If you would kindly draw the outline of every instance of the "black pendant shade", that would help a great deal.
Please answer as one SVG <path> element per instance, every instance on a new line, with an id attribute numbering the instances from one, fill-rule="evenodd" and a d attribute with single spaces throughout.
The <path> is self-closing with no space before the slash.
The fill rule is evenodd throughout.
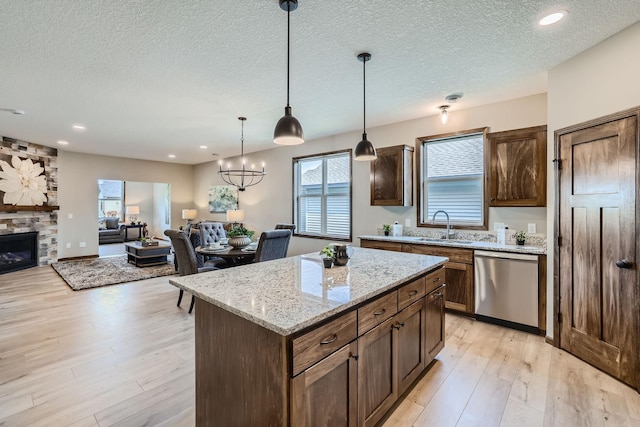
<path id="1" fill-rule="evenodd" d="M 360 53 L 357 57 L 359 61 L 363 62 L 363 131 L 362 140 L 357 145 L 355 151 L 355 161 L 371 161 L 377 159 L 377 154 L 374 145 L 367 139 L 366 128 L 366 79 L 365 68 L 366 62 L 371 59 L 371 54 L 364 52 L 366 53 Z"/>
<path id="2" fill-rule="evenodd" d="M 287 104 L 285 108 L 285 114 L 278 122 L 274 130 L 274 143 L 281 145 L 296 145 L 304 143 L 304 134 L 300 123 L 291 113 L 291 108 L 289 104 L 290 68 L 290 12 L 296 10 L 298 6 L 297 0 L 280 0 L 279 3 L 281 9 L 287 12 Z"/>

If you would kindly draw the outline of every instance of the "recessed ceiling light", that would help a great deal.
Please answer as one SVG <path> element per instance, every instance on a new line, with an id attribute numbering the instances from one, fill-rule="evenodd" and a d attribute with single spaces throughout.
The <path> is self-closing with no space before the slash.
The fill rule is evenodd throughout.
<path id="1" fill-rule="evenodd" d="M 176 158 L 176 155 L 173 154 L 169 154 L 168 157 L 174 159 L 172 158 Z"/>
<path id="2" fill-rule="evenodd" d="M 82 131 L 86 130 L 86 127 L 84 125 L 78 124 L 73 124 L 72 127 L 73 129 L 78 131 Z"/>
<path id="3" fill-rule="evenodd" d="M 205 145 L 201 145 L 200 148 L 202 149 L 206 149 L 209 148 Z"/>
<path id="4" fill-rule="evenodd" d="M 63 140 L 59 140 L 56 142 L 60 145 L 67 145 L 70 143 L 67 141 Z"/>
<path id="5" fill-rule="evenodd" d="M 561 20 L 562 19 L 567 15 L 567 11 L 562 10 L 550 14 L 542 18 L 539 22 L 540 25 L 545 26 L 553 24 Z"/>

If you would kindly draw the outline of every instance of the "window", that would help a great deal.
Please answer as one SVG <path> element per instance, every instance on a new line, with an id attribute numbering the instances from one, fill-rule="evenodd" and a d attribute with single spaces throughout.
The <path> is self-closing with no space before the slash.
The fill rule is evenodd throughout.
<path id="1" fill-rule="evenodd" d="M 418 221 L 420 226 L 433 226 L 432 222 L 433 214 L 439 210 L 445 210 L 449 216 L 451 224 L 468 228 L 487 229 L 487 216 L 485 196 L 486 142 L 486 127 L 449 135 L 441 135 L 430 137 L 418 138 L 419 172 L 419 180 L 420 188 L 418 193 L 419 213 Z M 444 221 L 444 215 L 435 219 L 440 226 Z"/>
<path id="2" fill-rule="evenodd" d="M 124 221 L 123 199 L 124 199 L 124 181 L 108 180 L 98 180 L 99 197 L 98 200 L 98 215 L 100 218 L 107 217 L 117 217 Z"/>
<path id="3" fill-rule="evenodd" d="M 296 235 L 301 235 L 309 237 L 330 238 L 336 240 L 351 240 L 351 150 L 342 151 L 293 159 L 294 189 L 294 222 L 296 226 Z"/>

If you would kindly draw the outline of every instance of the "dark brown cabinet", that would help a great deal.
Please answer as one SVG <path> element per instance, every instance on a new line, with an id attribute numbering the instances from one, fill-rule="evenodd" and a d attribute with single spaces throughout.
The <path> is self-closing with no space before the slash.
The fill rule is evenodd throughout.
<path id="1" fill-rule="evenodd" d="M 398 145 L 400 146 L 386 147 L 377 149 L 377 159 L 371 162 L 370 189 L 370 205 L 375 206 L 413 206 L 413 154 L 414 148 L 406 145 Z"/>
<path id="2" fill-rule="evenodd" d="M 444 264 L 445 268 L 445 282 L 447 285 L 445 308 L 468 314 L 474 315 L 474 293 L 473 278 L 474 274 L 473 263 L 473 250 L 467 249 L 422 245 L 402 244 L 402 252 L 419 253 L 429 255 L 448 257 L 449 261 Z"/>
<path id="3" fill-rule="evenodd" d="M 490 147 L 490 178 L 489 182 L 490 206 L 496 207 L 517 206 L 546 206 L 546 164 L 547 130 L 546 126 L 534 127 L 487 134 Z"/>
<path id="4" fill-rule="evenodd" d="M 357 423 L 357 342 L 353 341 L 291 380 L 291 426 L 336 426 L 355 427 Z"/>
<path id="5" fill-rule="evenodd" d="M 398 365 L 398 395 L 402 394 L 413 382 L 417 378 L 424 368 L 426 361 L 425 345 L 426 331 L 426 321 L 425 298 L 419 300 L 405 309 L 396 316 L 396 322 L 394 326 L 397 331 L 398 353 L 397 357 Z"/>
<path id="6" fill-rule="evenodd" d="M 427 295 L 425 303 L 426 331 L 425 346 L 426 344 L 426 364 L 430 363 L 440 351 L 444 348 L 445 332 L 444 312 L 445 304 L 445 286 L 441 286 Z"/>

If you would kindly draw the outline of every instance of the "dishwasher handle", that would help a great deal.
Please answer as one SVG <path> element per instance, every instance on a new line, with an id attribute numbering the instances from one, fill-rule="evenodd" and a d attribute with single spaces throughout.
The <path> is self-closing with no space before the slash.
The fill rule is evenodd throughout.
<path id="1" fill-rule="evenodd" d="M 525 254 L 505 252 L 491 251 L 486 251 L 476 250 L 474 252 L 474 256 L 477 257 L 493 258 L 506 259 L 528 261 L 538 261 L 538 256 L 536 255 Z"/>

